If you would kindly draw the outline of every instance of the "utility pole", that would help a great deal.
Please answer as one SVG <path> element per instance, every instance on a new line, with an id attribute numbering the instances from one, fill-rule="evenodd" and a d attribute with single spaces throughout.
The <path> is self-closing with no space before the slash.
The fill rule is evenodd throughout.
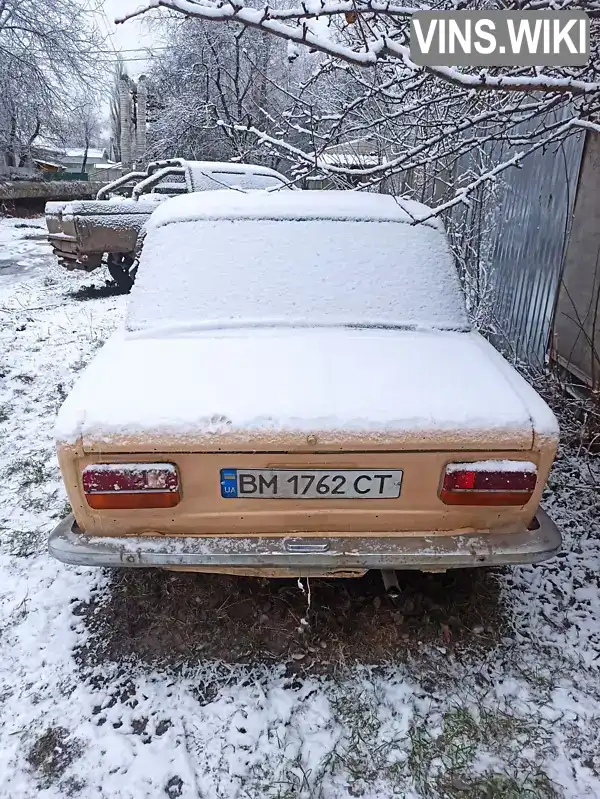
<path id="1" fill-rule="evenodd" d="M 121 160 L 122 168 L 126 171 L 131 170 L 132 164 L 132 109 L 131 82 L 129 76 L 123 74 L 120 78 L 119 93 L 121 125 L 120 126 L 120 138 Z"/>
<path id="2" fill-rule="evenodd" d="M 147 113 L 147 85 L 146 76 L 142 75 L 138 80 L 136 98 L 137 107 L 135 116 L 136 122 L 136 164 L 144 163 L 147 144 L 146 139 Z"/>
<path id="3" fill-rule="evenodd" d="M 140 167 L 145 159 L 147 144 L 146 134 L 147 118 L 147 83 L 146 76 L 140 76 L 136 84 L 128 75 L 122 75 L 120 79 L 119 96 L 121 121 L 120 140 L 122 168 L 129 171 L 133 166 Z"/>

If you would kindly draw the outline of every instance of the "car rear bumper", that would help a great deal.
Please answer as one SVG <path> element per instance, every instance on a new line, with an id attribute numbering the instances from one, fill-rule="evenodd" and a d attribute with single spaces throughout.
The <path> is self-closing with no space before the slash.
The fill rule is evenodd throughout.
<path id="1" fill-rule="evenodd" d="M 469 534 L 381 536 L 322 535 L 306 537 L 244 536 L 177 537 L 145 536 L 140 535 L 128 537 L 88 536 L 79 529 L 72 515 L 64 519 L 49 536 L 49 551 L 54 557 L 68 564 L 117 567 L 156 567 L 237 573 L 257 573 L 306 576 L 364 571 L 370 569 L 412 569 L 437 571 L 445 569 L 540 562 L 551 557 L 559 551 L 562 542 L 559 529 L 541 508 L 536 515 L 537 529 L 524 529 L 513 524 L 500 529 Z"/>

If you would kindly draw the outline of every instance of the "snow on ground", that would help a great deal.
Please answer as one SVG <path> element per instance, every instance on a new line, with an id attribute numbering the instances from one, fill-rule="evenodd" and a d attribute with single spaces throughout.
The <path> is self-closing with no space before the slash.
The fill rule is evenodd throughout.
<path id="1" fill-rule="evenodd" d="M 386 663 L 372 664 L 367 646 L 363 658 L 338 659 L 334 669 L 301 669 L 304 653 L 264 661 L 227 662 L 195 652 L 174 666 L 129 655 L 124 659 L 81 656 L 102 629 L 103 603 L 109 603 L 120 584 L 106 572 L 65 566 L 48 558 L 45 537 L 67 510 L 51 439 L 54 415 L 78 372 L 123 317 L 124 297 L 97 296 L 85 286 L 102 284 L 102 277 L 68 274 L 55 265 L 45 245 L 25 238 L 33 229 L 18 227 L 19 220 L 0 221 L 0 797 L 95 797 L 121 799 L 148 797 L 260 797 L 337 799 L 343 797 L 600 797 L 600 588 L 598 469 L 593 459 L 574 448 L 564 447 L 544 503 L 564 531 L 565 553 L 547 564 L 499 572 L 498 618 L 468 630 L 467 646 L 454 647 L 448 626 L 444 625 L 438 641 L 419 634 L 419 627 L 398 638 Z M 26 265 L 3 280 L 2 261 Z M 487 646 L 477 646 L 495 624 L 503 631 Z M 93 599 L 93 614 L 81 610 Z M 436 575 L 423 586 L 439 585 Z"/>
<path id="2" fill-rule="evenodd" d="M 0 286 L 5 286 L 9 283 L 21 281 L 26 275 L 30 277 L 44 268 L 48 257 L 48 248 L 44 239 L 45 227 L 43 219 L 26 220 L 17 218 L 9 220 L 2 220 L 0 227 Z"/>

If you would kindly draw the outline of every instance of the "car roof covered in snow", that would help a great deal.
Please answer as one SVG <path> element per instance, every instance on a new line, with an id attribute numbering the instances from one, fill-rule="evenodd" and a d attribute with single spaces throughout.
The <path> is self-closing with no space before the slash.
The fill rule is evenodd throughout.
<path id="1" fill-rule="evenodd" d="M 215 190 L 209 193 L 191 193 L 170 199 L 154 212 L 148 224 L 148 230 L 173 223 L 205 219 L 288 220 L 320 220 L 394 222 L 412 224 L 428 217 L 433 212 L 430 208 L 418 202 L 389 195 L 341 190 L 280 192 Z M 440 221 L 430 217 L 424 224 L 442 231 L 443 227 Z"/>

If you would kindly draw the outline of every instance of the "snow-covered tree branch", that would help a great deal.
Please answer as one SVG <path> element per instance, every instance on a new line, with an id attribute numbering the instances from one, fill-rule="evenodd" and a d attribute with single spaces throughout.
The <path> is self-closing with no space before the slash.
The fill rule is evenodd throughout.
<path id="1" fill-rule="evenodd" d="M 503 9 L 584 8 L 592 18 L 592 52 L 588 64 L 579 68 L 492 68 L 477 70 L 420 67 L 411 60 L 408 42 L 410 16 L 422 7 L 378 0 L 306 0 L 289 8 L 277 3 L 262 7 L 209 0 L 156 0 L 136 14 L 160 5 L 171 10 L 166 20 L 180 32 L 166 55 L 157 61 L 165 107 L 155 123 L 154 140 L 184 144 L 195 157 L 212 157 L 215 142 L 227 143 L 219 155 L 277 163 L 303 185 L 326 185 L 400 194 L 428 202 L 439 215 L 476 201 L 483 190 L 531 154 L 556 146 L 566 138 L 600 126 L 600 18 L 600 2 L 510 0 Z M 436 8 L 480 9 L 484 2 L 433 0 Z M 186 22 L 176 27 L 177 14 Z M 210 121 L 204 110 L 211 105 Z"/>
<path id="2" fill-rule="evenodd" d="M 301 85 L 290 77 L 299 70 L 287 64 L 285 45 L 267 36 L 241 28 L 212 26 L 198 20 L 184 24 L 167 24 L 162 33 L 168 46 L 160 57 L 156 58 L 149 73 L 152 120 L 149 136 L 149 150 L 151 157 L 183 156 L 192 158 L 226 160 L 232 159 L 261 160 L 257 148 L 263 147 L 250 129 L 254 126 L 271 133 L 281 130 L 282 113 Z M 270 157 L 263 160 L 276 167 L 278 159 Z"/>
<path id="3" fill-rule="evenodd" d="M 452 67 L 420 67 L 412 62 L 408 45 L 408 22 L 412 14 L 417 10 L 456 9 L 456 2 L 445 2 L 409 7 L 379 0 L 307 0 L 299 7 L 289 9 L 266 6 L 260 8 L 218 0 L 151 0 L 147 4 L 117 20 L 123 22 L 155 8 L 162 7 L 189 17 L 214 22 L 235 22 L 261 31 L 361 67 L 369 67 L 381 62 L 397 61 L 403 71 L 417 73 L 425 70 L 444 80 L 467 88 L 480 90 L 565 92 L 575 96 L 600 93 L 600 83 L 597 79 L 598 37 L 591 36 L 596 45 L 589 66 L 572 75 L 572 70 L 558 69 L 539 72 L 534 68 L 527 72 L 521 69 L 501 71 L 481 70 L 474 74 Z M 498 6 L 504 9 L 580 8 L 593 15 L 600 15 L 598 2 L 557 2 L 540 0 L 534 3 L 515 0 Z M 309 23 L 315 19 L 345 18 L 345 24 L 334 23 L 334 33 L 318 31 Z M 478 2 L 458 3 L 463 9 L 480 7 Z"/>

